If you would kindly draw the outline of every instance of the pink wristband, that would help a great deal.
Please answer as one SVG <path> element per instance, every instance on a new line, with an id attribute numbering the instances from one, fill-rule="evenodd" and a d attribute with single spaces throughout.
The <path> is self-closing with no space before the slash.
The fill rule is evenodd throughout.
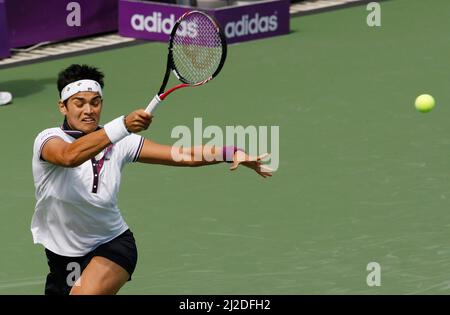
<path id="1" fill-rule="evenodd" d="M 225 161 L 229 163 L 233 162 L 233 157 L 235 152 L 240 151 L 245 152 L 243 149 L 239 148 L 236 146 L 224 146 L 226 147 L 222 147 L 222 151 L 223 161 Z"/>

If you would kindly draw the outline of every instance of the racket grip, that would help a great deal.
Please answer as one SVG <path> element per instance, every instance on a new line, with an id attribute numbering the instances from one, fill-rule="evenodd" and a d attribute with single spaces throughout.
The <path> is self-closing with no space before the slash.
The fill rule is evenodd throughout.
<path id="1" fill-rule="evenodd" d="M 161 102 L 161 100 L 157 94 L 148 105 L 146 109 L 144 110 L 148 113 L 152 113 Z"/>

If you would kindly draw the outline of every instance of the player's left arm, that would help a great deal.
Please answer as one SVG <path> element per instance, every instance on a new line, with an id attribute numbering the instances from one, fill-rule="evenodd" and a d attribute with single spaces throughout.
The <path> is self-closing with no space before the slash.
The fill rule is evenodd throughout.
<path id="1" fill-rule="evenodd" d="M 187 147 L 185 148 L 159 144 L 145 138 L 144 143 L 137 161 L 142 163 L 167 165 L 174 166 L 181 166 L 196 167 L 223 163 L 224 151 L 223 153 L 224 148 L 213 146 L 199 146 Z M 269 155 L 265 154 L 257 157 L 252 157 L 241 151 L 236 151 L 232 156 L 232 164 L 229 170 L 235 170 L 241 164 L 254 170 L 263 177 L 272 176 L 270 168 L 262 164 L 262 160 Z"/>

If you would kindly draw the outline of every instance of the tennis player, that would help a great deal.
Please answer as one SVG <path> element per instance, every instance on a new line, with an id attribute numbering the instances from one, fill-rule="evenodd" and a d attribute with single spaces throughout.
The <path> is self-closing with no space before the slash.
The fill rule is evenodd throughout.
<path id="1" fill-rule="evenodd" d="M 126 164 L 134 162 L 180 166 L 203 166 L 225 161 L 232 163 L 230 170 L 236 169 L 241 164 L 254 170 L 263 177 L 272 176 L 271 172 L 261 162 L 262 157 L 251 157 L 236 147 L 207 147 L 175 148 L 150 141 L 137 134 L 149 127 L 153 117 L 142 109 L 137 110 L 108 122 L 103 126 L 99 125 L 103 104 L 103 75 L 97 68 L 85 65 L 72 65 L 60 73 L 57 82 L 60 99 L 58 104 L 59 110 L 65 118 L 61 127 L 45 129 L 35 138 L 32 162 L 33 173 L 37 200 L 31 226 L 34 242 L 44 246 L 50 271 L 47 276 L 44 294 L 116 294 L 125 283 L 130 280 L 137 263 L 137 250 L 133 234 L 125 222 L 118 207 L 117 197 L 121 180 L 121 171 Z M 193 157 L 200 153 L 200 159 Z"/>

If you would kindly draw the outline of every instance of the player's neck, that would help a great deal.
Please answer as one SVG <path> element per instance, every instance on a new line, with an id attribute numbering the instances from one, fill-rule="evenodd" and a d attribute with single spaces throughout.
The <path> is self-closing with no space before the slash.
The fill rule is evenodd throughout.
<path id="1" fill-rule="evenodd" d="M 62 123 L 61 129 L 67 134 L 77 139 L 87 134 L 83 132 L 78 130 L 71 127 L 66 118 L 64 118 L 63 125 Z M 102 129 L 101 128 L 99 125 L 96 130 Z"/>

